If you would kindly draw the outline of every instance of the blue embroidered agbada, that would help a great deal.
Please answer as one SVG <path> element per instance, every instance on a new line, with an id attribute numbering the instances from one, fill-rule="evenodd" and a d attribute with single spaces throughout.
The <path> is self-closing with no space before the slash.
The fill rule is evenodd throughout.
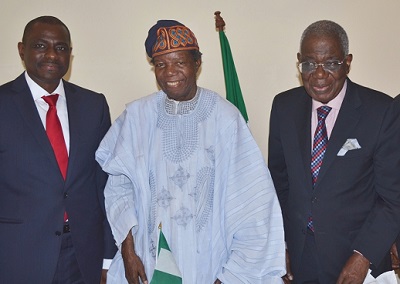
<path id="1" fill-rule="evenodd" d="M 167 99 L 163 90 L 128 104 L 126 109 L 113 125 L 103 140 L 96 154 L 96 159 L 110 176 L 105 191 L 105 198 L 107 214 L 118 247 L 132 228 L 136 253 L 143 262 L 149 282 L 155 267 L 158 224 L 162 223 L 163 231 L 182 276 L 184 284 L 212 283 L 218 278 L 224 283 L 282 283 L 281 276 L 285 275 L 285 250 L 283 226 L 281 211 L 270 174 L 259 149 L 239 111 L 231 104 L 212 91 L 200 88 L 192 101 L 178 102 Z M 108 283 L 126 283 L 122 258 L 118 251 L 108 272 Z"/>

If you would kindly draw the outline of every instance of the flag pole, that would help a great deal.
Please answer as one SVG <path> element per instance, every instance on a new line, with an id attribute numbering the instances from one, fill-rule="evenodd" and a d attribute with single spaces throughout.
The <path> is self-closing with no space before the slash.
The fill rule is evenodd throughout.
<path id="1" fill-rule="evenodd" d="M 157 244 L 156 249 L 156 263 L 158 262 L 159 250 L 160 250 L 159 246 L 160 238 L 160 233 L 162 230 L 162 223 L 160 222 L 158 226 Z"/>

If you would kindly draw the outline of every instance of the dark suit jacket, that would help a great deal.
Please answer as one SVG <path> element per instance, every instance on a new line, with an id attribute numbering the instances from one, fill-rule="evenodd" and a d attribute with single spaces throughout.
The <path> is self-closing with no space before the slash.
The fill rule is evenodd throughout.
<path id="1" fill-rule="evenodd" d="M 281 205 L 284 217 L 285 234 L 293 272 L 295 277 L 299 270 L 300 260 L 304 245 L 308 216 L 312 212 L 316 243 L 322 274 L 321 283 L 335 283 L 346 261 L 355 250 L 361 252 L 372 264 L 374 275 L 390 269 L 390 260 L 388 252 L 398 233 L 400 211 L 399 170 L 400 163 L 398 146 L 400 142 L 397 135 L 395 142 L 394 132 L 389 124 L 391 119 L 385 117 L 392 100 L 389 96 L 353 83 L 348 79 L 347 91 L 330 138 L 316 185 L 313 191 L 310 167 L 311 153 L 311 122 L 312 100 L 302 86 L 282 93 L 275 97 L 272 108 L 270 122 L 269 150 L 268 163 Z M 336 156 L 348 138 L 357 139 L 362 149 L 348 151 L 344 156 Z"/>
<path id="2" fill-rule="evenodd" d="M 93 157 L 100 142 L 110 125 L 109 109 L 104 96 L 64 81 L 70 128 L 70 143 L 69 162 L 66 181 L 64 181 L 26 81 L 23 74 L 15 80 L 0 87 L 0 247 L 0 283 L 51 283 L 55 272 L 62 238 L 63 220 L 64 210 L 68 212 L 72 237 L 77 259 L 86 283 L 99 283 L 103 258 L 113 258 L 116 251 L 110 228 L 105 215 L 103 191 L 107 176 L 100 168 Z"/>

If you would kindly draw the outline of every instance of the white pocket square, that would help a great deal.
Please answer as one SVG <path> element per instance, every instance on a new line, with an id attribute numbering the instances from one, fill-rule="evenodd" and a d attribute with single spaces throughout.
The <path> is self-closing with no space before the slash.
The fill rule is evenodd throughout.
<path id="1" fill-rule="evenodd" d="M 337 154 L 337 156 L 343 156 L 350 150 L 361 149 L 361 147 L 356 138 L 350 138 L 346 140 L 346 141 L 341 148 Z"/>

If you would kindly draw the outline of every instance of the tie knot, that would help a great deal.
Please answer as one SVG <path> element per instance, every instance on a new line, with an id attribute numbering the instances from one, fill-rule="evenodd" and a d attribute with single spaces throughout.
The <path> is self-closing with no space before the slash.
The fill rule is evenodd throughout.
<path id="1" fill-rule="evenodd" d="M 56 105 L 57 99 L 58 101 L 59 94 L 52 94 L 54 95 L 44 96 L 42 97 L 44 100 L 50 107 L 53 106 L 55 107 Z"/>
<path id="2" fill-rule="evenodd" d="M 327 116 L 331 110 L 332 108 L 328 106 L 322 106 L 317 109 L 318 120 L 324 120 Z"/>

